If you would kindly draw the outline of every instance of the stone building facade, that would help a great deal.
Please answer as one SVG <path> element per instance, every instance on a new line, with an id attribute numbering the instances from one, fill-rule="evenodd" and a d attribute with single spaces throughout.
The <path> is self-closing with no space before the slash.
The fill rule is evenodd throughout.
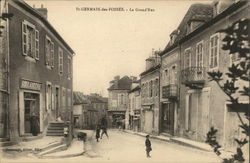
<path id="1" fill-rule="evenodd" d="M 73 77 L 72 72 L 72 63 L 74 52 L 47 20 L 47 8 L 33 8 L 31 7 L 23 1 L 13 1 L 11 0 L 6 3 L 8 13 L 12 13 L 13 17 L 7 21 L 7 30 L 4 49 L 8 59 L 9 98 L 7 111 L 8 117 L 6 136 L 14 141 L 26 136 L 31 136 L 31 132 L 30 121 L 31 115 L 37 116 L 39 120 L 39 129 L 40 133 L 44 133 L 49 123 L 56 120 L 59 116 L 63 121 L 71 121 L 72 111 L 72 81 Z"/>
<path id="2" fill-rule="evenodd" d="M 152 56 L 147 59 L 146 60 L 146 70 L 142 73 L 140 74 L 141 86 L 141 108 L 142 106 L 141 115 L 141 130 L 144 132 L 151 134 L 159 134 L 159 116 L 160 118 L 159 107 L 160 109 L 159 100 L 160 96 L 159 91 L 159 85 L 160 65 L 160 57 L 158 56 L 158 52 L 154 52 Z"/>

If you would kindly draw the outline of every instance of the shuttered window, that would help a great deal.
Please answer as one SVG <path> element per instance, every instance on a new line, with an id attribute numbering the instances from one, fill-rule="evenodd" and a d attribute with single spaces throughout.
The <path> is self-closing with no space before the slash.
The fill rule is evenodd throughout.
<path id="1" fill-rule="evenodd" d="M 61 48 L 60 47 L 58 51 L 59 53 L 59 74 L 62 75 L 63 73 L 63 52 Z"/>
<path id="2" fill-rule="evenodd" d="M 28 56 L 37 60 L 39 60 L 39 32 L 35 27 L 35 26 L 27 21 L 24 20 L 22 23 L 22 53 L 24 56 Z"/>
<path id="3" fill-rule="evenodd" d="M 46 51 L 45 56 L 45 66 L 46 64 L 49 68 L 53 68 L 54 66 L 54 42 L 47 36 L 46 35 L 45 42 L 45 53 Z"/>

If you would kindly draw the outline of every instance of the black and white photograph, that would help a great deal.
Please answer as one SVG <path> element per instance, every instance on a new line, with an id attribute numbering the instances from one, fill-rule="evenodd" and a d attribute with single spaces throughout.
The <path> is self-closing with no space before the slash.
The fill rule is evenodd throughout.
<path id="1" fill-rule="evenodd" d="M 250 107 L 249 103 L 250 95 L 250 0 L 245 0 L 0 0 L 0 163 L 245 163 L 249 163 Z"/>

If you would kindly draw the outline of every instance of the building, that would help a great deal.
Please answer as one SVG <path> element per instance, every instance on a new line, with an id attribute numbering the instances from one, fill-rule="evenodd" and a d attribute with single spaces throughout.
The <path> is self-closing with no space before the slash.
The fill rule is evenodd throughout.
<path id="1" fill-rule="evenodd" d="M 96 93 L 92 93 L 88 96 L 86 97 L 90 100 L 91 104 L 91 108 L 93 108 L 93 109 L 98 111 L 98 117 L 99 121 L 102 117 L 106 116 L 105 117 L 107 116 L 108 104 L 108 98 L 103 97 L 100 95 Z"/>
<path id="2" fill-rule="evenodd" d="M 3 18 L 4 12 L 5 13 L 7 13 L 7 2 L 5 1 L 0 1 L 0 15 L 2 18 L 0 18 L 0 64 L 0 138 L 3 138 L 8 136 L 7 129 L 8 131 L 8 97 L 8 89 L 9 91 L 8 82 L 8 73 L 7 75 L 8 67 L 8 63 L 7 48 L 4 48 L 8 46 L 7 43 L 7 22 L 8 20 Z"/>
<path id="3" fill-rule="evenodd" d="M 159 51 L 155 51 L 152 56 L 146 59 L 146 70 L 140 74 L 141 86 L 141 104 L 142 108 L 141 113 L 141 130 L 144 132 L 152 134 L 159 134 L 159 116 L 160 118 L 159 110 L 160 106 L 159 105 L 159 98 L 160 94 L 159 93 L 160 63 L 160 58 L 158 55 Z"/>
<path id="4" fill-rule="evenodd" d="M 230 109 L 229 99 L 221 90 L 215 82 L 210 82 L 208 77 L 207 72 L 215 71 L 219 70 L 225 74 L 227 72 L 230 65 L 237 62 L 237 57 L 233 58 L 225 51 L 221 48 L 224 35 L 216 32 L 220 29 L 224 29 L 231 25 L 238 20 L 244 18 L 249 19 L 249 2 L 245 1 L 222 1 L 214 1 L 211 5 L 211 12 L 212 17 L 205 20 L 196 27 L 197 21 L 204 18 L 202 15 L 196 16 L 188 21 L 186 25 L 187 32 L 177 43 L 179 47 L 180 51 L 181 70 L 180 99 L 179 123 L 180 127 L 179 132 L 181 136 L 197 141 L 204 142 L 207 134 L 211 127 L 218 128 L 217 139 L 224 149 L 229 150 L 235 150 L 236 143 L 234 139 L 242 137 L 241 131 L 239 128 L 239 120 L 236 113 Z M 242 107 L 246 109 L 249 104 L 249 100 L 243 96 L 239 96 L 239 102 L 242 103 Z M 239 84 L 239 88 L 247 84 L 240 81 Z M 244 121 L 248 122 L 245 118 Z"/>
<path id="5" fill-rule="evenodd" d="M 73 95 L 73 124 L 75 128 L 84 129 L 86 129 L 91 128 L 89 127 L 93 125 L 89 123 L 93 122 L 90 117 L 87 115 L 91 115 L 93 114 L 88 114 L 88 111 L 92 112 L 91 111 L 91 107 L 90 102 L 84 94 L 80 92 L 75 92 L 74 90 Z"/>
<path id="6" fill-rule="evenodd" d="M 129 91 L 131 90 L 132 86 L 133 83 L 137 83 L 137 81 L 136 77 L 130 76 L 132 77 L 125 76 L 121 78 L 119 77 L 121 76 L 116 76 L 115 75 L 114 80 L 110 81 L 110 86 L 108 89 L 109 94 L 108 101 L 108 118 L 111 123 L 112 128 L 113 127 L 117 127 L 122 124 L 124 127 L 125 125 L 125 119 L 126 111 L 129 105 L 128 94 Z"/>
<path id="7" fill-rule="evenodd" d="M 47 20 L 47 9 L 42 6 L 39 8 L 33 8 L 23 1 L 18 1 L 10 0 L 6 2 L 7 12 L 14 15 L 11 19 L 7 19 L 6 32 L 2 34 L 3 45 L 1 49 L 1 56 L 5 57 L 5 69 L 0 69 L 5 71 L 6 78 L 8 82 L 3 87 L 3 92 L 9 93 L 8 99 L 5 103 L 3 108 L 1 105 L 1 116 L 6 115 L 7 120 L 1 118 L 1 128 L 4 128 L 4 133 L 0 136 L 8 138 L 12 141 L 17 141 L 26 136 L 31 136 L 31 115 L 37 116 L 39 123 L 38 129 L 41 134 L 45 133 L 49 123 L 55 121 L 59 117 L 64 121 L 71 121 L 72 111 L 72 63 L 74 52 L 55 29 Z"/>
<path id="8" fill-rule="evenodd" d="M 160 97 L 161 104 L 160 111 L 161 115 L 160 122 L 160 133 L 166 133 L 170 135 L 179 135 L 180 123 L 179 119 L 180 119 L 179 115 L 180 109 L 181 111 L 180 104 L 180 66 L 181 68 L 180 61 L 180 57 L 181 49 L 178 43 L 179 43 L 180 39 L 184 37 L 187 33 L 189 29 L 188 26 L 192 26 L 192 28 L 197 28 L 199 25 L 212 18 L 212 7 L 208 4 L 193 4 L 189 9 L 181 22 L 177 28 L 170 35 L 170 40 L 165 49 L 160 53 L 161 59 L 161 65 L 160 72 L 161 76 L 160 81 Z M 190 21 L 194 21 L 191 23 Z"/>
<path id="9" fill-rule="evenodd" d="M 107 112 L 108 101 L 107 98 L 105 98 L 95 93 L 96 94 L 84 95 L 83 93 L 79 92 L 73 92 L 74 96 L 73 117 L 74 115 L 74 126 L 75 128 L 88 129 L 95 129 L 98 123 L 100 123 L 100 119 L 105 116 L 106 116 Z"/>
<path id="10" fill-rule="evenodd" d="M 129 129 L 138 132 L 140 131 L 141 121 L 140 122 L 141 108 L 141 100 L 140 87 L 139 82 L 138 84 L 135 88 L 131 89 L 128 93 L 129 93 L 129 106 L 127 110 L 126 117 L 126 129 Z"/>

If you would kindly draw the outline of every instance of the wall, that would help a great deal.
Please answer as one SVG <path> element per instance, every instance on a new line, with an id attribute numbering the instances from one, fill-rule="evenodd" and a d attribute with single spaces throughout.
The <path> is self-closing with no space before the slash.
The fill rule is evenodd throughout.
<path id="1" fill-rule="evenodd" d="M 206 75 L 206 79 L 203 90 L 197 90 L 194 92 L 188 88 L 181 84 L 180 108 L 184 108 L 181 110 L 181 115 L 179 119 L 182 129 L 182 135 L 189 138 L 200 141 L 204 140 L 204 136 L 198 134 L 205 131 L 201 131 L 198 124 L 195 130 L 196 131 L 185 131 L 186 121 L 185 112 L 186 104 L 186 96 L 190 93 L 194 93 L 197 95 L 196 98 L 200 98 L 200 96 L 204 96 L 204 91 L 209 90 L 206 96 L 209 97 L 207 103 L 209 107 L 207 111 L 200 109 L 203 106 L 201 101 L 198 103 L 198 107 L 197 111 L 193 113 L 192 119 L 196 119 L 196 123 L 201 125 L 201 119 L 202 114 L 208 114 L 208 119 L 206 124 L 209 125 L 205 128 L 215 127 L 218 131 L 217 136 L 218 140 L 222 145 L 225 141 L 225 130 L 232 130 L 231 126 L 228 126 L 228 123 L 225 118 L 225 113 L 228 113 L 224 108 L 225 104 L 228 99 L 226 95 L 223 93 L 215 82 L 211 82 L 210 83 Z M 204 45 L 203 58 L 203 64 L 207 71 L 209 66 L 209 46 L 210 36 L 216 33 L 217 29 L 223 29 L 230 25 L 237 20 L 241 18 L 247 17 L 249 18 L 249 4 L 247 10 L 245 6 L 240 12 L 236 11 L 234 13 L 200 33 L 198 34 L 181 45 L 181 55 L 182 67 L 183 69 L 184 59 L 183 55 L 185 49 L 191 47 L 192 59 L 192 65 L 195 65 L 195 47 L 197 42 L 203 41 Z M 219 47 L 220 45 L 219 52 L 219 70 L 224 73 L 228 71 L 227 69 L 230 65 L 230 58 L 228 52 L 221 49 L 222 44 L 222 40 L 224 36 L 223 34 L 220 34 L 219 41 Z M 246 101 L 245 97 L 240 97 L 240 100 Z M 224 82 L 226 78 L 225 79 L 221 82 Z"/>
<path id="2" fill-rule="evenodd" d="M 20 89 L 19 84 L 21 78 L 37 81 L 42 83 L 42 88 L 40 92 L 41 96 L 41 102 L 40 104 L 42 112 L 42 118 L 44 121 L 44 129 L 46 128 L 46 124 L 51 120 L 55 119 L 55 110 L 46 110 L 46 82 L 51 82 L 53 89 L 53 94 L 55 94 L 55 86 L 58 86 L 60 89 L 60 97 L 59 101 L 61 102 L 59 111 L 61 116 L 68 115 L 67 119 L 71 119 L 72 95 L 72 80 L 68 79 L 67 72 L 67 59 L 70 54 L 47 28 L 36 18 L 30 14 L 24 11 L 19 7 L 12 3 L 9 7 L 9 11 L 15 15 L 9 23 L 9 27 L 11 32 L 9 34 L 9 38 L 10 46 L 9 44 L 10 53 L 9 51 L 10 59 L 10 92 L 11 96 L 10 101 L 10 125 L 11 139 L 14 139 L 20 136 L 18 131 L 19 131 L 18 123 L 19 115 L 18 107 L 19 91 L 25 91 Z M 40 57 L 38 61 L 34 62 L 27 59 L 23 56 L 22 51 L 22 20 L 26 20 L 35 25 L 37 30 L 39 30 L 39 45 Z M 55 45 L 54 54 L 54 59 L 55 65 L 53 69 L 48 69 L 45 64 L 45 36 L 47 35 L 51 38 Z M 63 65 L 63 74 L 59 76 L 58 65 L 58 47 L 62 47 L 64 56 Z M 62 87 L 66 88 L 66 106 L 62 106 L 63 99 L 62 98 L 62 92 L 61 94 Z M 70 101 L 68 100 L 68 96 L 70 97 Z"/>
<path id="3" fill-rule="evenodd" d="M 141 126 L 143 131 L 148 131 L 152 130 L 152 134 L 159 134 L 159 91 L 159 84 L 155 85 L 155 81 L 157 78 L 159 83 L 159 69 L 156 70 L 147 74 L 143 76 L 141 76 L 141 103 L 142 107 L 141 118 Z M 144 87 L 145 84 L 153 80 L 154 81 L 153 92 L 154 92 L 152 97 L 149 96 L 149 87 Z M 150 127 L 151 125 L 153 129 L 148 129 L 144 128 L 147 127 L 148 125 L 148 128 L 152 128 Z M 152 115 L 152 125 L 148 121 L 151 121 L 151 117 Z M 158 95 L 156 97 L 155 95 L 156 91 Z M 147 121 L 147 116 L 150 120 Z"/>

